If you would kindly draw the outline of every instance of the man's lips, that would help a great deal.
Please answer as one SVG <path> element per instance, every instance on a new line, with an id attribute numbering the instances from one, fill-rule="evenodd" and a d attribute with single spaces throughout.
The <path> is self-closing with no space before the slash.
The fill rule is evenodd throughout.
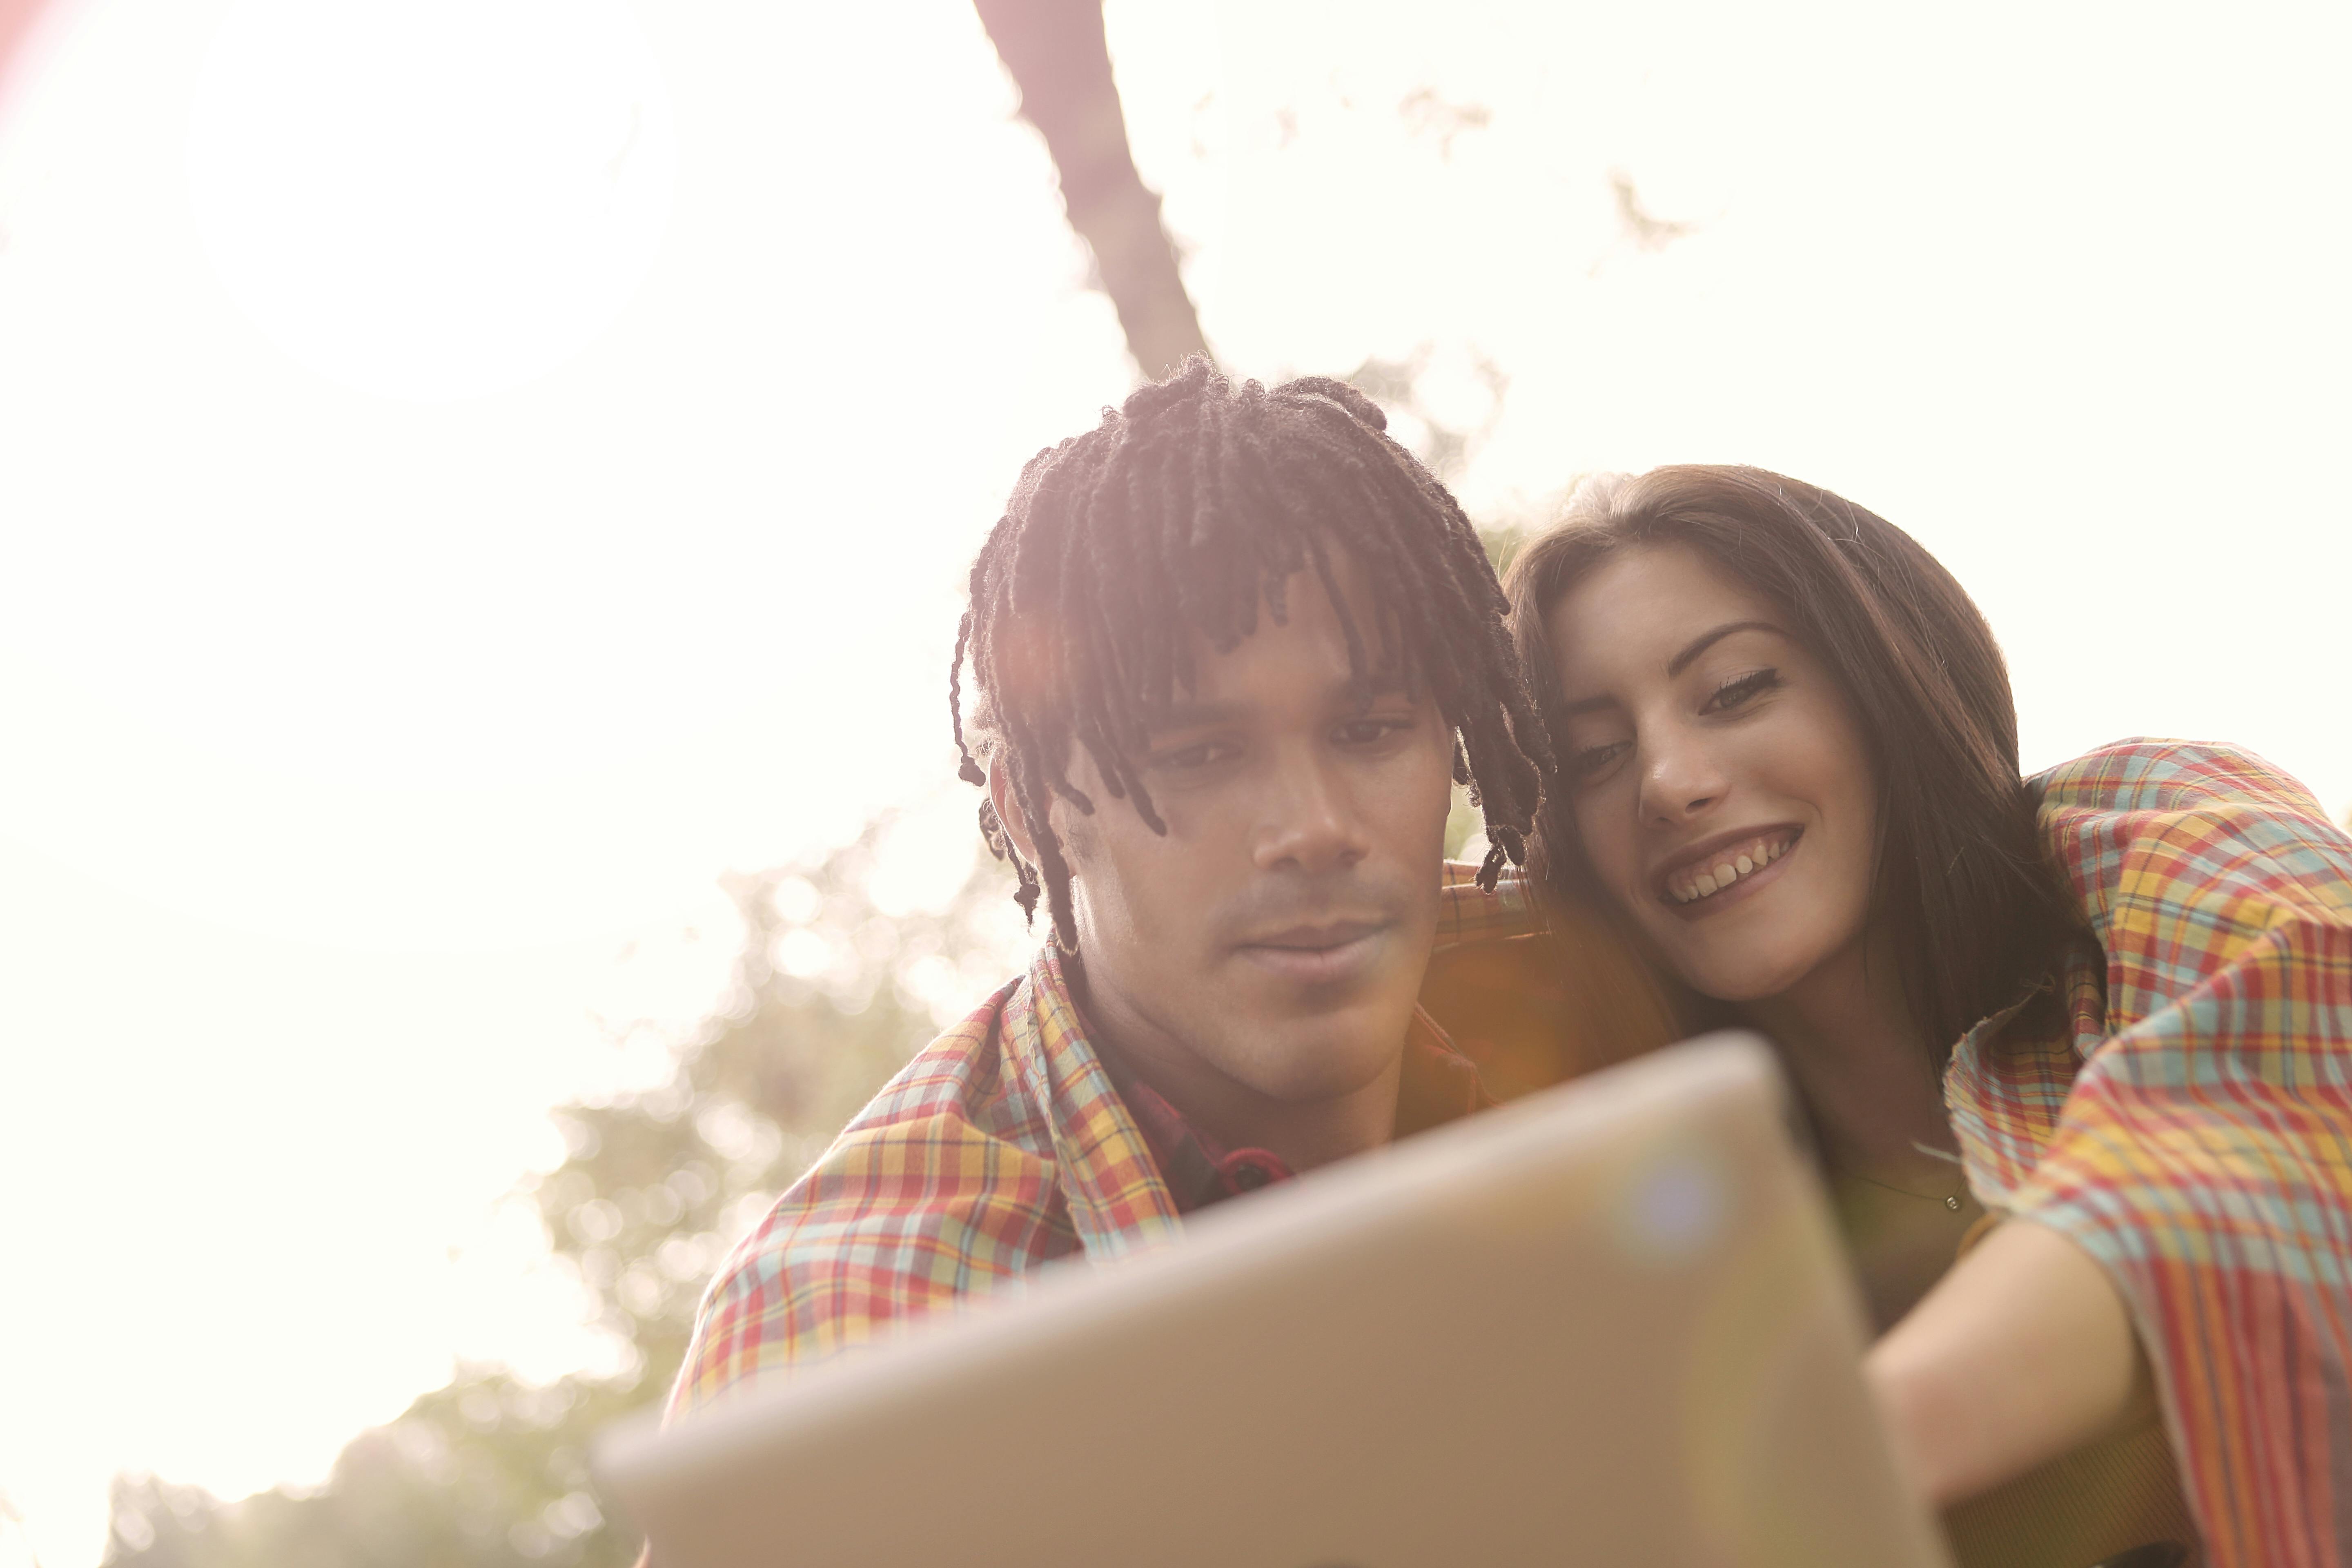
<path id="1" fill-rule="evenodd" d="M 1351 921 L 1295 927 L 1261 935 L 1236 945 L 1235 954 L 1279 977 L 1304 984 L 1328 984 L 1357 978 L 1376 958 L 1389 922 Z"/>

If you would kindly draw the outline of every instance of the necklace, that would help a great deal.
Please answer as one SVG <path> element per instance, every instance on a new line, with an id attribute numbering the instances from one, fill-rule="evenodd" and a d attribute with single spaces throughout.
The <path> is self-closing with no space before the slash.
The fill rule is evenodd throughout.
<path id="1" fill-rule="evenodd" d="M 1957 1194 L 1937 1197 L 1934 1194 L 1917 1193 L 1848 1170 L 1839 1173 L 1853 1179 L 1906 1196 L 1923 1201 L 1940 1202 L 1948 1211 L 1958 1212 L 1962 1206 L 1962 1196 Z"/>

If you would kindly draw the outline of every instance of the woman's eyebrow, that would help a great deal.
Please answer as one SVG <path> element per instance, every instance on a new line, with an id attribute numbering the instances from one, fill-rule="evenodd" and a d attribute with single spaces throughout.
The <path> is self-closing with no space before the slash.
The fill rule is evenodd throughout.
<path id="1" fill-rule="evenodd" d="M 1758 620 L 1747 620 L 1720 625 L 1702 634 L 1681 650 L 1665 667 L 1668 678 L 1678 676 L 1708 647 L 1720 639 L 1743 630 L 1761 630 L 1786 636 L 1776 625 Z"/>

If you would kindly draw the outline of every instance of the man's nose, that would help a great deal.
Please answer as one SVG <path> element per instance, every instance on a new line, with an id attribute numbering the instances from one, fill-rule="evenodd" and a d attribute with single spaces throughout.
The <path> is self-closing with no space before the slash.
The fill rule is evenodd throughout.
<path id="1" fill-rule="evenodd" d="M 1699 816 L 1718 803 L 1728 791 L 1721 768 L 1702 737 L 1673 731 L 1642 742 L 1643 760 L 1641 810 L 1643 821 L 1663 826 L 1677 825 Z"/>
<path id="2" fill-rule="evenodd" d="M 1290 868 L 1313 874 L 1343 868 L 1363 858 L 1368 847 L 1351 793 L 1324 758 L 1296 754 L 1286 757 L 1273 772 L 1253 848 L 1255 864 L 1263 871 Z"/>

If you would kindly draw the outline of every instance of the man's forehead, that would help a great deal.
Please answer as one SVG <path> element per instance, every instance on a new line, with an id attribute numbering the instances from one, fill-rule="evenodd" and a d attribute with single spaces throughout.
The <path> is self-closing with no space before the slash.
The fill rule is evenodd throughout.
<path id="1" fill-rule="evenodd" d="M 1148 731 L 1233 721 L 1276 710 L 1301 708 L 1318 711 L 1352 706 L 1405 690 L 1406 681 L 1392 661 L 1356 675 L 1350 668 L 1344 641 L 1335 649 L 1277 636 L 1267 639 L 1265 627 L 1228 654 L 1213 652 L 1196 665 L 1197 681 L 1192 689 L 1178 689 L 1166 702 L 1146 705 L 1139 717 Z M 1249 657 L 1249 643 L 1265 639 L 1255 658 Z"/>
<path id="2" fill-rule="evenodd" d="M 1351 658 L 1349 630 L 1317 574 L 1310 570 L 1295 574 L 1282 584 L 1283 620 L 1275 620 L 1272 595 L 1261 599 L 1255 627 L 1229 648 L 1220 650 L 1199 630 L 1189 633 L 1192 683 L 1176 689 L 1166 702 L 1147 708 L 1145 721 L 1153 726 L 1207 716 L 1211 710 L 1242 709 L 1307 700 L 1334 700 L 1397 689 L 1403 684 L 1394 649 L 1385 647 L 1366 595 L 1351 572 L 1340 576 L 1341 595 L 1360 653 Z"/>

